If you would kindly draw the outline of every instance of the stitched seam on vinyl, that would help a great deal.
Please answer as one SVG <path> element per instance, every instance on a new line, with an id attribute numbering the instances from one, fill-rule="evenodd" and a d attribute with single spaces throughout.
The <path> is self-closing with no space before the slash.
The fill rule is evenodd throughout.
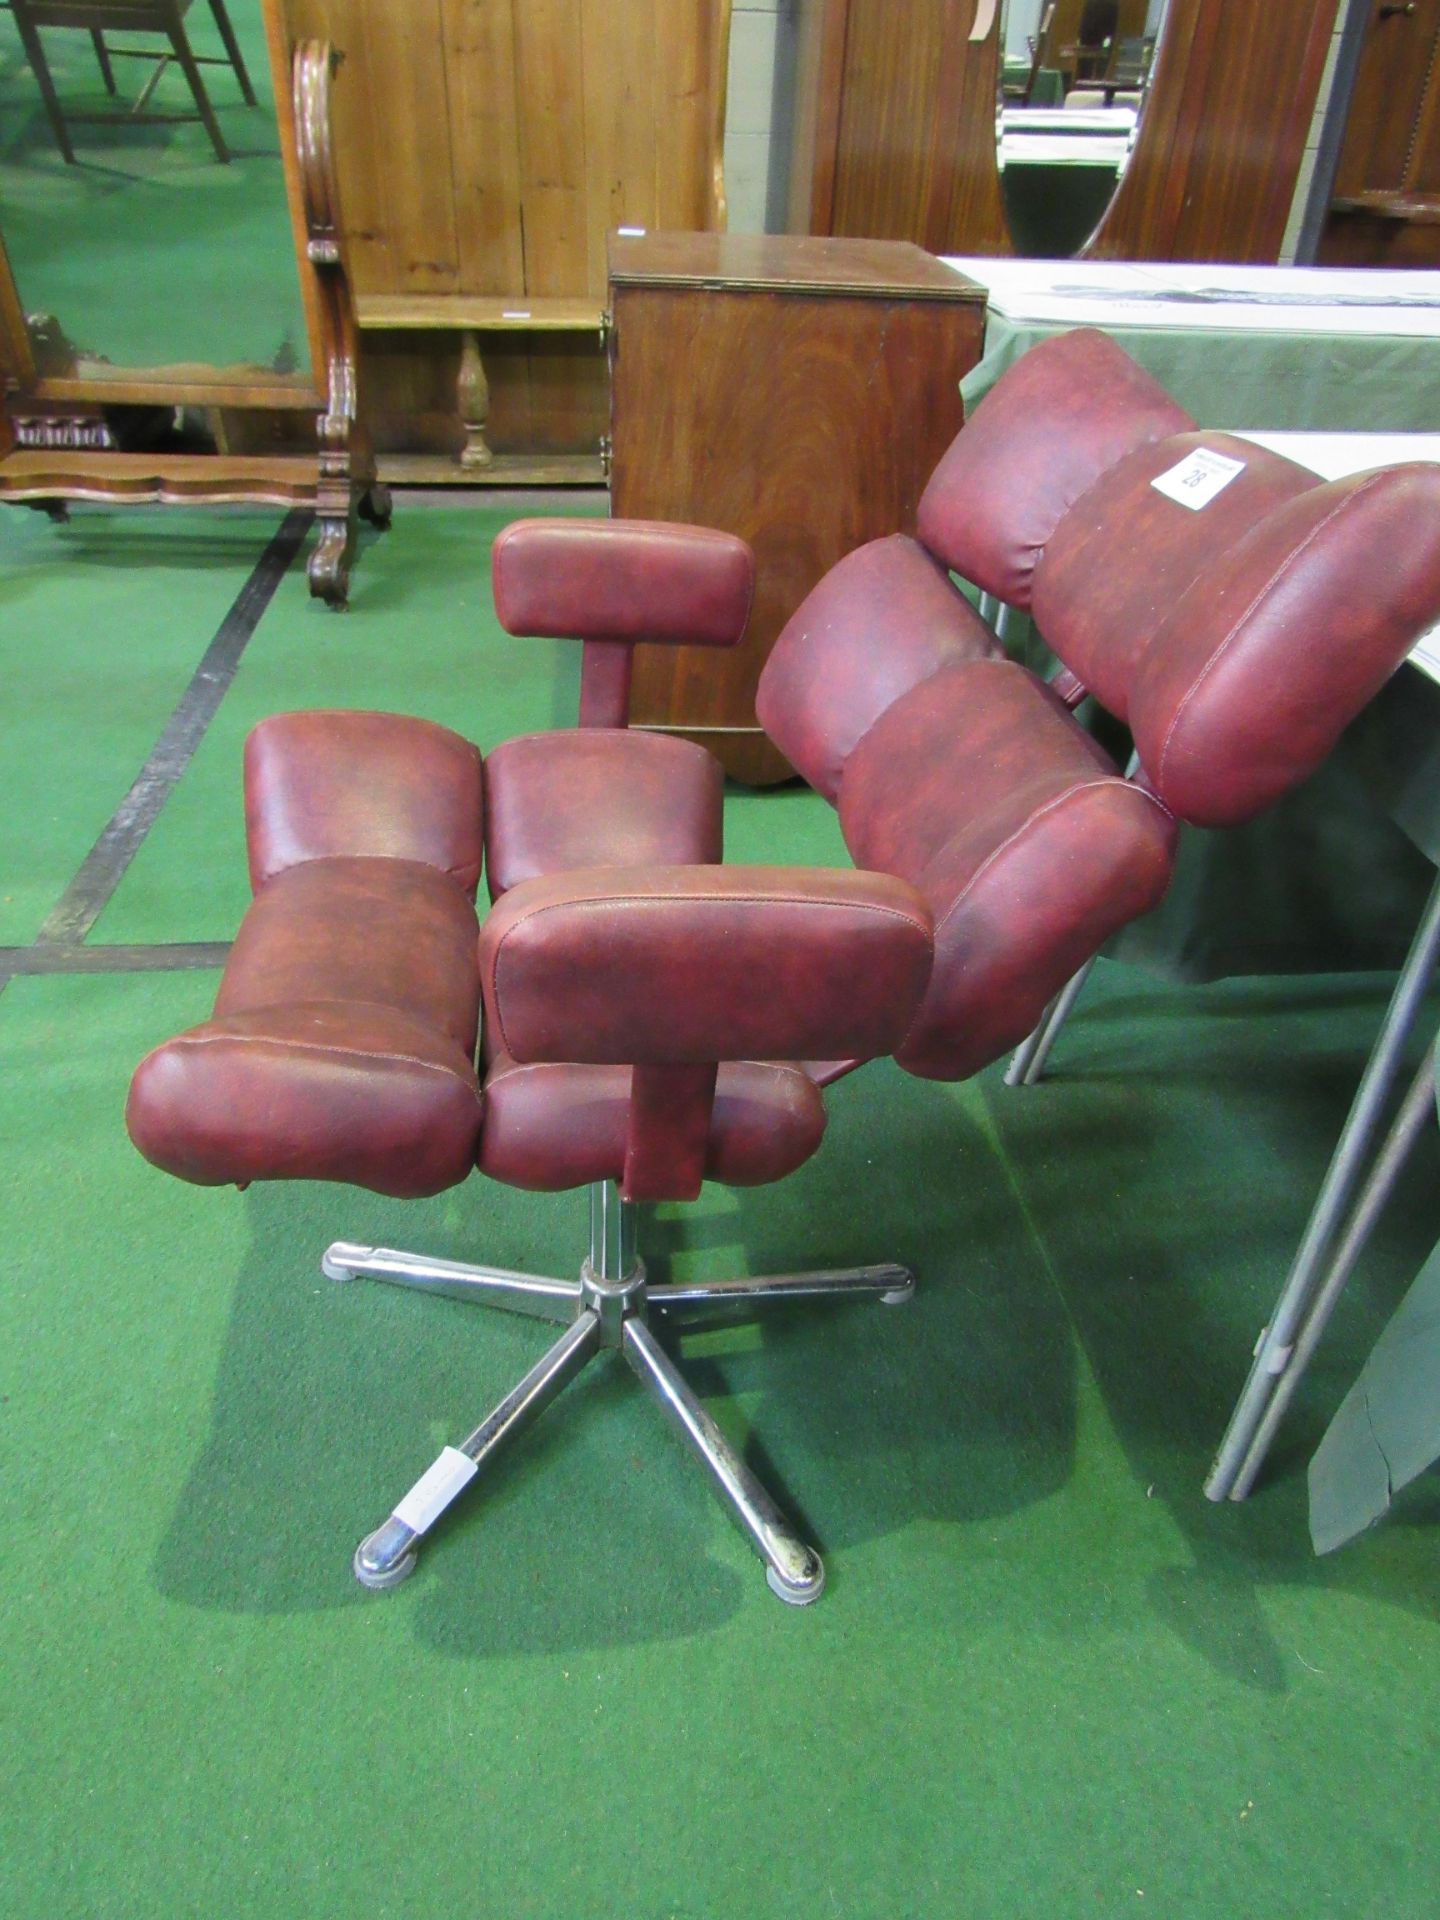
<path id="1" fill-rule="evenodd" d="M 935 929 L 936 943 L 950 920 L 997 859 L 1039 820 L 1086 791 L 1118 787 L 1125 791 L 1139 793 L 1169 819 L 1169 811 L 1157 797 L 1135 784 L 1109 777 L 1074 787 L 1034 811 L 998 846 L 988 855 L 937 923 Z"/>
<path id="2" fill-rule="evenodd" d="M 602 1070 L 617 1069 L 621 1071 L 632 1070 L 637 1063 L 613 1062 L 516 1062 L 512 1060 L 512 1064 L 495 1076 L 493 1084 L 498 1085 L 520 1075 L 553 1070 L 557 1068 L 596 1067 Z M 743 1059 L 716 1063 L 720 1066 L 753 1066 L 800 1074 L 803 1079 L 808 1077 L 798 1062 Z M 483 1087 L 492 1084 L 488 1074 Z"/>
<path id="3" fill-rule="evenodd" d="M 678 900 L 687 905 L 725 906 L 763 904 L 849 909 L 876 913 L 928 934 L 930 929 L 912 915 L 873 902 L 803 899 L 776 895 L 726 896 L 708 901 L 685 900 L 685 896 L 668 894 L 640 895 L 602 895 L 589 901 L 570 900 L 550 903 L 534 909 L 505 929 L 495 947 L 490 969 L 494 989 L 495 1017 L 504 1051 L 511 1054 L 501 1002 L 499 967 L 503 947 L 512 934 L 550 912 L 565 910 L 608 908 L 616 905 L 649 904 Z"/>
<path id="4" fill-rule="evenodd" d="M 1377 473 L 1345 495 L 1315 527 L 1298 548 L 1285 556 L 1268 579 L 1238 616 L 1181 701 L 1166 732 L 1155 777 L 1163 782 L 1166 763 L 1177 730 L 1189 705 L 1246 623 L 1287 572 L 1295 566 L 1318 537 L 1347 507 L 1386 477 L 1384 473 Z"/>
<path id="5" fill-rule="evenodd" d="M 323 864 L 406 866 L 441 875 L 454 882 L 472 906 L 483 868 L 483 858 L 477 863 L 471 862 L 462 870 L 451 866 L 441 867 L 427 858 L 406 854 L 376 854 L 328 853 L 301 858 L 266 875 L 256 889 L 256 898 L 262 890 L 290 873 Z M 474 867 L 474 883 L 462 877 L 462 872 L 467 872 Z"/>

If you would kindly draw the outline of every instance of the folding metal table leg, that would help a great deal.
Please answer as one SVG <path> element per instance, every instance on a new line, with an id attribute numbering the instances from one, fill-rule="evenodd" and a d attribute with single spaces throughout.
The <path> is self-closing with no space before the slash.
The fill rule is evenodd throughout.
<path id="1" fill-rule="evenodd" d="M 1248 1496 L 1280 1424 L 1344 1288 L 1416 1144 L 1435 1119 L 1435 1071 L 1433 1054 L 1426 1055 L 1363 1187 L 1335 1256 L 1320 1282 L 1284 1373 L 1279 1377 L 1232 1487 L 1230 1498 L 1238 1500 Z"/>
<path id="2" fill-rule="evenodd" d="M 1260 1461 L 1252 1463 L 1243 1490 L 1238 1482 L 1279 1381 L 1292 1361 L 1296 1341 L 1361 1176 L 1406 1046 L 1440 958 L 1440 881 L 1438 877 L 1395 989 L 1301 1242 L 1269 1323 L 1262 1331 L 1250 1371 L 1219 1448 L 1204 1490 L 1211 1500 L 1245 1497 Z"/>

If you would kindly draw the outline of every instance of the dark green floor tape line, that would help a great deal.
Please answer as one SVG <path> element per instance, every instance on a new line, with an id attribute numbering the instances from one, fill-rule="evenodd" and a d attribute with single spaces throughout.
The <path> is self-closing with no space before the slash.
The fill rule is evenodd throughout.
<path id="1" fill-rule="evenodd" d="M 193 755 L 233 678 L 243 651 L 308 532 L 313 516 L 304 509 L 289 512 L 214 636 L 191 681 L 132 786 L 38 934 L 36 946 L 50 947 L 81 942 L 94 924 Z"/>
<path id="2" fill-rule="evenodd" d="M 223 967 L 230 953 L 229 943 L 194 943 L 158 945 L 122 945 L 103 947 L 37 943 L 28 947 L 0 947 L 0 981 L 20 975 L 83 974 L 180 971 Z"/>

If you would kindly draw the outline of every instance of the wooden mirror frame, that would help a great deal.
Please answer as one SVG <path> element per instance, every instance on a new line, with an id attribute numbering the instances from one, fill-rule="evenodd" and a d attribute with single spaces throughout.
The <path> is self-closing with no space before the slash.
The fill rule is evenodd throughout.
<path id="1" fill-rule="evenodd" d="M 897 35 L 887 0 L 801 0 L 789 223 L 793 231 L 910 239 L 936 254 L 1008 255 L 1014 252 L 1005 222 L 994 140 L 1000 61 L 998 22 L 989 0 L 912 0 L 904 35 Z M 1134 152 L 1110 206 L 1078 258 L 1275 261 L 1282 243 L 1335 22 L 1338 0 L 1170 0 Z"/>
<path id="2" fill-rule="evenodd" d="M 278 0 L 264 0 L 264 22 L 275 87 L 276 114 L 311 364 L 309 374 L 264 378 L 253 371 L 186 364 L 55 376 L 39 373 L 10 263 L 0 236 L 0 372 L 4 385 L 3 421 L 0 425 L 0 501 L 41 506 L 63 516 L 65 500 L 177 504 L 248 503 L 314 507 L 320 534 L 307 567 L 311 593 L 333 607 L 345 606 L 359 513 L 384 526 L 391 512 L 388 492 L 376 483 L 373 457 L 358 418 L 356 329 L 350 283 L 340 238 L 339 201 L 330 136 L 330 84 L 339 58 L 325 41 L 303 41 L 289 58 Z M 75 405 L 137 404 L 316 413 L 317 453 L 304 455 L 138 454 L 18 445 L 14 416 L 45 402 Z"/>

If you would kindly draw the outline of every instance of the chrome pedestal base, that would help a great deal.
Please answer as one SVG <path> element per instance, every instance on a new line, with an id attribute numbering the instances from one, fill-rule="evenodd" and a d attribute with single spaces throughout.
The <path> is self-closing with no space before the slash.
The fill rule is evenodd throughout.
<path id="1" fill-rule="evenodd" d="M 447 1447 L 381 1525 L 359 1542 L 351 1565 L 360 1584 L 379 1591 L 398 1584 L 415 1568 L 419 1540 L 508 1440 L 526 1428 L 598 1352 L 617 1349 L 670 1417 L 765 1564 L 768 1586 L 787 1605 L 808 1605 L 820 1596 L 825 1574 L 819 1555 L 796 1535 L 767 1492 L 697 1399 L 656 1337 L 655 1326 L 693 1324 L 698 1319 L 783 1300 L 846 1297 L 898 1305 L 913 1294 L 914 1279 L 904 1267 L 889 1265 L 684 1284 L 652 1284 L 634 1250 L 635 1209 L 608 1186 L 591 1189 L 591 1252 L 576 1281 L 537 1277 L 344 1242 L 335 1242 L 324 1255 L 321 1268 L 331 1279 L 371 1278 L 565 1324 L 564 1332 L 507 1396 L 457 1447 Z"/>

